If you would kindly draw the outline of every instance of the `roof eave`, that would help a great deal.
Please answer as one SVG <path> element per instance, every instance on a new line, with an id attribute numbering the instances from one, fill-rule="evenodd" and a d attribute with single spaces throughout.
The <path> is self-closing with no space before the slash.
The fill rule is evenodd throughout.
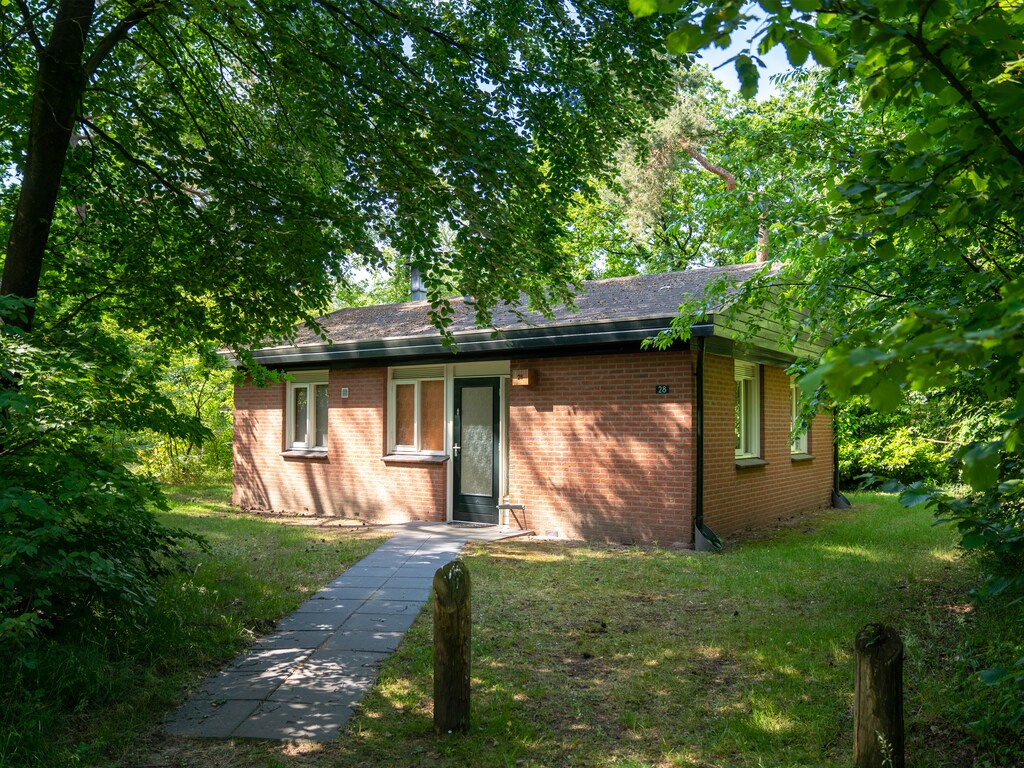
<path id="1" fill-rule="evenodd" d="M 620 322 L 565 325 L 500 331 L 472 331 L 453 334 L 455 350 L 444 345 L 440 336 L 423 336 L 270 348 L 255 350 L 252 355 L 256 361 L 265 366 L 305 365 L 358 360 L 372 360 L 435 357 L 454 357 L 458 355 L 508 353 L 549 349 L 576 348 L 642 341 L 670 328 L 672 316 Z M 229 363 L 236 364 L 235 356 L 228 356 Z"/>

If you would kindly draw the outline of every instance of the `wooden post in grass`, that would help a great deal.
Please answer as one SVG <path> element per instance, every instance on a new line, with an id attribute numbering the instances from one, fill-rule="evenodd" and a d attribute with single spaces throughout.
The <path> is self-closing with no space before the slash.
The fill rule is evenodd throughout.
<path id="1" fill-rule="evenodd" d="M 904 768 L 903 671 L 904 645 L 895 629 L 881 624 L 869 624 L 858 633 L 855 643 L 854 765 L 858 768 Z"/>
<path id="2" fill-rule="evenodd" d="M 471 619 L 471 585 L 469 572 L 461 559 L 456 559 L 436 571 L 433 581 L 434 603 L 434 729 L 439 734 L 468 730 L 470 717 Z"/>

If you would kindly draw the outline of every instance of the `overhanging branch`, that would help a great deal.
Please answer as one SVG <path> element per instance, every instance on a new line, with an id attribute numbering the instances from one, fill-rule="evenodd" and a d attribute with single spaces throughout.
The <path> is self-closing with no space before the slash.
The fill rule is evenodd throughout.
<path id="1" fill-rule="evenodd" d="M 148 16 L 168 4 L 159 0 L 151 0 L 136 7 L 117 24 L 100 40 L 85 64 L 84 71 L 87 79 L 91 78 L 100 65 L 114 47 L 136 26 Z"/>

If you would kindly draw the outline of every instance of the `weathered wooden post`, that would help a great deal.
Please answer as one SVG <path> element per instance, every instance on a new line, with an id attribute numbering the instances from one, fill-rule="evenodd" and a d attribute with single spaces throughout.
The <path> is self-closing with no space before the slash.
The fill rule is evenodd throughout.
<path id="1" fill-rule="evenodd" d="M 471 629 L 471 585 L 469 572 L 462 559 L 456 559 L 436 571 L 433 581 L 434 599 L 434 729 L 439 734 L 468 730 L 470 717 Z"/>
<path id="2" fill-rule="evenodd" d="M 854 761 L 856 768 L 905 768 L 903 701 L 903 669 L 904 645 L 895 629 L 881 624 L 869 624 L 858 633 L 855 643 Z"/>

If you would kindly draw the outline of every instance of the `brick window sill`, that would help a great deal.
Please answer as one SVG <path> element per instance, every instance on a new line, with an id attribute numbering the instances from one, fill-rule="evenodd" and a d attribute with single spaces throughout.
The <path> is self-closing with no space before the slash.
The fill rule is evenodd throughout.
<path id="1" fill-rule="evenodd" d="M 382 461 L 387 465 L 396 464 L 441 464 L 445 463 L 449 460 L 449 456 L 438 454 L 428 454 L 407 453 L 403 454 L 388 454 L 382 457 Z"/>
<path id="2" fill-rule="evenodd" d="M 815 458 L 813 455 L 805 453 L 795 453 L 790 456 L 792 462 L 803 462 L 812 460 Z"/>
<path id="3" fill-rule="evenodd" d="M 749 457 L 747 458 L 738 458 L 735 460 L 736 468 L 741 469 L 767 466 L 768 462 L 762 458 L 758 457 Z"/>
<path id="4" fill-rule="evenodd" d="M 329 457 L 326 450 L 303 449 L 290 449 L 282 452 L 281 457 L 288 459 L 299 459 L 325 460 Z"/>

